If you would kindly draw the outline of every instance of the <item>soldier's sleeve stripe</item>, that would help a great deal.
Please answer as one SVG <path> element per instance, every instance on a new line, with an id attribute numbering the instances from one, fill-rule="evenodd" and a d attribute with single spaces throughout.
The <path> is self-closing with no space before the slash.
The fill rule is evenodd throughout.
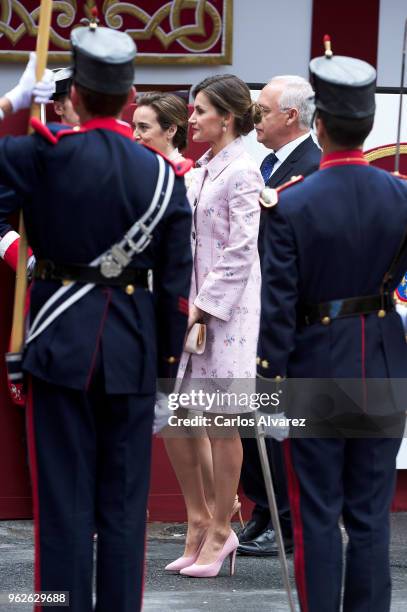
<path id="1" fill-rule="evenodd" d="M 15 271 L 17 270 L 19 245 L 20 237 L 18 233 L 12 230 L 4 235 L 2 239 L 0 239 L 0 257 Z M 28 247 L 28 261 L 32 256 L 32 251 L 30 247 Z"/>
<path id="2" fill-rule="evenodd" d="M 19 239 L 19 234 L 12 230 L 8 232 L 1 238 L 0 243 L 0 256 L 3 260 L 5 257 L 5 255 L 10 246 L 17 240 Z"/>
<path id="3" fill-rule="evenodd" d="M 38 118 L 34 117 L 30 119 L 30 124 L 34 131 L 42 136 L 52 144 L 56 144 L 58 141 L 54 134 L 50 131 L 48 127 L 43 124 Z"/>

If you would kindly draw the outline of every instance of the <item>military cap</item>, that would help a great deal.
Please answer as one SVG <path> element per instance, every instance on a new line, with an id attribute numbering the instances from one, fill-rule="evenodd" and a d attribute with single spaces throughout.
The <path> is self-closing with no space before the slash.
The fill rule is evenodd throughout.
<path id="1" fill-rule="evenodd" d="M 312 83 L 315 91 L 315 107 L 337 117 L 354 119 L 363 118 L 374 115 L 375 109 L 376 70 L 366 62 L 352 57 L 336 56 L 332 53 L 330 39 L 325 35 L 324 40 L 326 55 L 312 59 L 309 65 Z"/>
<path id="2" fill-rule="evenodd" d="M 125 33 L 105 27 L 98 27 L 95 20 L 91 20 L 88 26 L 75 28 L 71 34 L 71 41 L 73 53 L 74 67 L 73 79 L 75 83 L 96 92 L 106 94 L 123 94 L 128 92 L 133 84 L 134 76 L 134 59 L 136 55 L 136 47 L 134 41 Z"/>
<path id="3" fill-rule="evenodd" d="M 56 69 L 52 71 L 55 73 L 55 85 L 56 89 L 52 97 L 53 100 L 58 99 L 58 97 L 63 95 L 65 96 L 69 94 L 70 89 L 72 82 L 72 77 L 73 71 L 71 67 Z"/>

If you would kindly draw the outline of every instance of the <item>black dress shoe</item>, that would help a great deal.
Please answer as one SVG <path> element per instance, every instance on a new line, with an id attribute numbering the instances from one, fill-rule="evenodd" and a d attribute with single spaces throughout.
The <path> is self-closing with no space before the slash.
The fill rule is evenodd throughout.
<path id="1" fill-rule="evenodd" d="M 250 542 L 256 538 L 263 533 L 264 529 L 264 525 L 259 525 L 255 520 L 249 520 L 246 524 L 244 528 L 238 533 L 238 538 L 240 543 L 246 542 Z"/>
<path id="2" fill-rule="evenodd" d="M 261 533 L 261 534 L 251 541 L 242 542 L 237 549 L 237 552 L 243 555 L 262 557 L 260 556 L 278 556 L 278 550 L 275 533 L 273 529 L 267 529 Z M 293 551 L 293 543 L 292 538 L 284 538 L 285 552 L 288 554 Z"/>

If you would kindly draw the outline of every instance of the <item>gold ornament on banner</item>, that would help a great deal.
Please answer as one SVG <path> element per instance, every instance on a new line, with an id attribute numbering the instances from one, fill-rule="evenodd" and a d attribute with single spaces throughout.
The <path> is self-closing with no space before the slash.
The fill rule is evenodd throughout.
<path id="1" fill-rule="evenodd" d="M 102 7 L 103 23 L 108 27 L 127 32 L 136 42 L 157 39 L 162 47 L 162 52 L 139 52 L 136 63 L 191 63 L 226 64 L 232 62 L 232 16 L 233 0 L 223 0 L 223 15 L 210 0 L 171 0 L 164 3 L 152 15 L 134 2 L 123 2 L 119 0 L 105 0 Z M 71 29 L 79 24 L 80 16 L 90 17 L 91 10 L 96 4 L 94 0 L 85 0 L 79 15 L 77 0 L 54 0 L 52 4 L 58 32 L 51 25 L 50 32 L 50 41 L 55 49 L 49 52 L 49 60 L 68 61 L 70 45 L 69 38 Z M 39 6 L 30 11 L 21 0 L 0 0 L 0 40 L 3 35 L 14 47 L 24 36 L 35 37 L 37 33 L 39 12 Z M 25 60 L 29 50 L 11 50 L 0 50 L 0 60 Z M 194 10 L 194 16 L 190 23 L 182 25 L 182 14 L 184 10 Z M 167 49 L 176 41 L 186 52 L 166 53 Z M 125 27 L 126 17 L 136 19 L 140 27 Z M 221 53 L 215 53 L 210 51 L 221 39 Z M 11 24 L 17 15 L 21 23 L 14 28 Z M 163 24 L 169 24 L 170 29 L 165 30 Z M 61 35 L 61 31 L 66 29 L 66 36 Z"/>

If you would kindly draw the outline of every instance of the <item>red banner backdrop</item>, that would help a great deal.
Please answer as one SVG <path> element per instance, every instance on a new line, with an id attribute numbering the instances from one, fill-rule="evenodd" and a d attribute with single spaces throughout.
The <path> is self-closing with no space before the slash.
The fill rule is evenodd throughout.
<path id="1" fill-rule="evenodd" d="M 0 519 L 11 518 L 28 518 L 32 516 L 31 501 L 31 493 L 25 433 L 25 411 L 11 402 L 8 389 L 4 356 L 9 347 L 14 291 L 14 274 L 0 258 Z M 16 114 L 8 116 L 0 125 L 0 138 L 6 135 L 21 135 L 27 133 L 28 119 L 28 111 L 22 111 Z M 16 215 L 10 222 L 17 228 L 18 220 Z"/>
<path id="2" fill-rule="evenodd" d="M 69 38 L 72 28 L 77 27 L 82 19 L 89 18 L 93 7 L 97 6 L 101 25 L 127 32 L 136 42 L 138 49 L 138 63 L 177 63 L 226 64 L 232 62 L 232 16 L 233 0 L 142 0 L 127 2 L 116 0 L 54 0 L 50 41 L 50 61 L 69 61 Z M 28 52 L 34 50 L 35 46 L 40 3 L 36 0 L 0 0 L 0 60 L 25 60 Z"/>
<path id="3" fill-rule="evenodd" d="M 323 35 L 330 34 L 332 41 L 332 49 L 335 54 L 351 56 L 364 60 L 375 66 L 377 62 L 380 0 L 341 0 L 337 2 L 326 0 L 313 0 L 312 36 L 311 47 L 311 57 L 323 55 Z"/>

